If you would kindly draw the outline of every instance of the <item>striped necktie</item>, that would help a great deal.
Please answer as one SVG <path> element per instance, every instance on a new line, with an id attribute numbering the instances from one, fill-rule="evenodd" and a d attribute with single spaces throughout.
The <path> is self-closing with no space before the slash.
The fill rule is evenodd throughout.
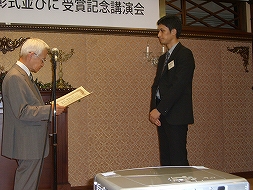
<path id="1" fill-rule="evenodd" d="M 169 57 L 170 59 L 170 55 L 169 51 L 167 51 L 164 63 L 162 73 L 163 73 L 165 68 L 168 63 Z"/>

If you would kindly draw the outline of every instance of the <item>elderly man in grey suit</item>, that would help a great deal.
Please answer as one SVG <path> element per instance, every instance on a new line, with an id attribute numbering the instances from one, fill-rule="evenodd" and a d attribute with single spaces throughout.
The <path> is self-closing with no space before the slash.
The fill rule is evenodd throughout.
<path id="1" fill-rule="evenodd" d="M 47 124 L 51 117 L 53 109 L 54 111 L 53 105 L 45 105 L 39 91 L 34 82 L 30 79 L 31 72 L 37 73 L 44 65 L 49 50 L 49 46 L 42 40 L 35 38 L 30 38 L 21 47 L 19 60 L 16 63 L 8 72 L 4 79 L 2 86 L 2 91 L 4 111 L 3 130 L 2 155 L 12 159 L 16 159 L 18 164 L 16 171 L 15 178 L 14 190 L 36 190 L 39 179 L 40 169 L 43 158 L 44 146 L 46 147 L 44 157 L 46 157 L 49 153 L 49 143 L 47 131 Z M 65 107 L 56 105 L 56 115 L 60 114 L 64 111 Z"/>

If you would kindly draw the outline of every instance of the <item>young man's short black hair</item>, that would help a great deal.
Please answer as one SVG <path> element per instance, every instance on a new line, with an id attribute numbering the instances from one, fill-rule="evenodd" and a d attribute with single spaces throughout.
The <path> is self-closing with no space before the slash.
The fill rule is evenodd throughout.
<path id="1" fill-rule="evenodd" d="M 172 29 L 176 29 L 177 31 L 176 37 L 177 37 L 178 39 L 181 34 L 182 29 L 182 25 L 181 21 L 178 16 L 174 15 L 168 15 L 164 16 L 157 21 L 157 25 L 161 25 L 160 24 L 164 25 L 171 31 Z"/>

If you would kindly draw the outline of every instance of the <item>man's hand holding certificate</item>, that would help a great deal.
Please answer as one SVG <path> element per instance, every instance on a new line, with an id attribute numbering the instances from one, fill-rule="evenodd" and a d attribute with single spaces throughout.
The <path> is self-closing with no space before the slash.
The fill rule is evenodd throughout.
<path id="1" fill-rule="evenodd" d="M 90 92 L 86 91 L 81 85 L 80 87 L 61 97 L 57 99 L 56 100 L 56 104 L 60 105 L 61 106 L 66 106 L 64 107 L 68 106 L 73 103 L 90 94 Z"/>

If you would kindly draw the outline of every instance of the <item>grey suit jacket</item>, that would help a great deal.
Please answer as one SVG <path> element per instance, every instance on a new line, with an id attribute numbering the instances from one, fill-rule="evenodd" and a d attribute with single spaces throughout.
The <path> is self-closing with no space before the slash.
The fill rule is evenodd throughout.
<path id="1" fill-rule="evenodd" d="M 15 64 L 8 72 L 4 79 L 2 86 L 3 106 L 4 110 L 3 129 L 2 155 L 10 158 L 19 159 L 39 159 L 42 157 L 46 136 L 46 148 L 45 157 L 49 154 L 49 147 L 47 129 L 47 121 L 51 115 L 51 105 L 45 105 L 38 89 L 35 84 L 31 81 L 26 73 L 22 68 Z"/>

